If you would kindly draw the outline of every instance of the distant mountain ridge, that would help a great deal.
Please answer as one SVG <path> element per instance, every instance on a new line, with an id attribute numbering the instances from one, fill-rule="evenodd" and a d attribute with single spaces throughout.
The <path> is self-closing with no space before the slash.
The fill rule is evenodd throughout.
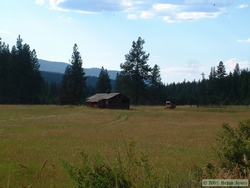
<path id="1" fill-rule="evenodd" d="M 47 83 L 50 83 L 61 84 L 61 82 L 63 78 L 64 74 L 62 73 L 51 72 L 45 71 L 40 71 L 42 76 Z M 98 77 L 92 76 L 86 76 L 86 86 L 90 86 L 95 87 L 98 80 Z M 111 84 L 113 88 L 115 84 L 115 80 L 111 79 Z"/>
<path id="2" fill-rule="evenodd" d="M 60 62 L 55 62 L 46 60 L 38 59 L 40 66 L 40 71 L 53 72 L 57 73 L 61 73 L 64 74 L 65 70 L 65 68 L 69 65 L 68 63 Z M 101 69 L 99 68 L 84 68 L 85 76 L 90 76 L 99 77 L 99 76 Z M 108 71 L 110 78 L 110 79 L 115 80 L 116 78 L 117 73 L 121 72 L 120 71 L 112 70 L 108 70 Z"/>

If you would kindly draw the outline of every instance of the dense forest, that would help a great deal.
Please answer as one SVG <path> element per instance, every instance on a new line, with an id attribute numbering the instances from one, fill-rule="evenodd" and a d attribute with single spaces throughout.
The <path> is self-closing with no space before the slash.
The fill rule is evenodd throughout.
<path id="1" fill-rule="evenodd" d="M 160 68 L 157 64 L 150 68 L 148 62 L 150 54 L 145 52 L 143 49 L 144 40 L 139 37 L 137 41 L 133 41 L 130 51 L 126 54 L 124 63 L 120 64 L 121 71 L 117 76 L 115 81 L 110 79 L 107 70 L 102 67 L 100 72 L 99 77 L 85 77 L 84 64 L 82 60 L 76 44 L 73 47 L 73 51 L 70 64 L 65 70 L 65 74 L 50 73 L 40 71 L 37 56 L 35 50 L 31 50 L 29 44 L 23 44 L 23 40 L 18 35 L 16 45 L 11 48 L 0 39 L 0 104 L 60 104 L 60 100 L 64 99 L 77 98 L 78 100 L 77 104 L 84 104 L 85 98 L 98 92 L 120 92 L 129 97 L 132 104 L 139 105 L 143 104 L 148 105 L 164 105 L 167 99 L 178 105 L 198 105 L 202 106 L 213 105 L 250 105 L 250 73 L 248 69 L 241 70 L 239 64 L 236 64 L 233 72 L 227 72 L 222 60 L 215 66 L 211 68 L 210 74 L 208 79 L 204 79 L 198 81 L 166 84 L 161 82 Z"/>
<path id="2" fill-rule="evenodd" d="M 233 72 L 226 73 L 225 68 L 221 60 L 216 70 L 213 66 L 210 73 L 209 79 L 202 79 L 201 81 L 195 82 L 196 81 L 191 82 L 173 83 L 166 86 L 166 95 L 168 99 L 174 101 L 178 104 L 199 105 L 205 105 L 203 106 L 212 105 L 250 105 L 250 73 L 248 69 L 240 70 L 237 63 Z"/>
<path id="3" fill-rule="evenodd" d="M 29 104 L 40 103 L 40 96 L 43 91 L 43 79 L 40 73 L 38 61 L 35 50 L 31 50 L 29 44 L 23 44 L 20 35 L 17 39 L 16 46 L 12 47 L 11 51 L 9 50 L 9 46 L 2 43 L 0 39 L 0 103 L 21 104 Z"/>

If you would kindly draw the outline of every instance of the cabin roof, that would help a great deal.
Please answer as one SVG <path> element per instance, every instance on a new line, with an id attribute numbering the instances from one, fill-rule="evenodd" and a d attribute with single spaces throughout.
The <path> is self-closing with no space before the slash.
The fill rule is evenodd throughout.
<path id="1" fill-rule="evenodd" d="M 90 97 L 88 97 L 86 101 L 89 102 L 97 102 L 101 100 L 106 100 L 114 97 L 118 95 L 120 95 L 120 93 L 98 93 Z"/>

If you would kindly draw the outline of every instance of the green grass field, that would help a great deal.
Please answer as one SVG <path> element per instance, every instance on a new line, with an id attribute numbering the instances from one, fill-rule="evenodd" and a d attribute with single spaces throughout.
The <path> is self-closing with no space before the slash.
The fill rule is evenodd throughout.
<path id="1" fill-rule="evenodd" d="M 173 110 L 166 109 L 162 106 L 140 106 L 136 107 L 132 106 L 131 110 L 117 110 L 95 109 L 82 106 L 40 106 L 18 105 L 0 105 L 0 187 L 22 187 L 22 185 L 34 185 L 31 187 L 72 187 L 73 185 L 70 179 L 62 165 L 61 160 L 64 159 L 77 165 L 80 161 L 78 153 L 79 149 L 84 151 L 91 156 L 100 153 L 111 163 L 115 156 L 117 146 L 121 152 L 125 151 L 125 144 L 132 140 L 136 143 L 135 151 L 138 155 L 142 152 L 146 153 L 149 158 L 149 162 L 154 168 L 157 173 L 170 172 L 171 182 L 177 179 L 186 178 L 189 174 L 190 169 L 193 165 L 202 166 L 217 159 L 211 147 L 216 145 L 216 136 L 223 123 L 229 123 L 232 127 L 237 126 L 238 122 L 245 120 L 250 117 L 250 109 L 246 106 L 230 106 L 226 108 L 202 108 L 178 107 Z"/>

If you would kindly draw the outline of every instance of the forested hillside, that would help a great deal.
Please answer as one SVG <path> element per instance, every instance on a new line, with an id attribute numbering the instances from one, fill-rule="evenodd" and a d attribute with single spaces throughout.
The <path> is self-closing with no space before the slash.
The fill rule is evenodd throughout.
<path id="1" fill-rule="evenodd" d="M 38 61 L 40 65 L 40 71 L 56 73 L 59 73 L 64 74 L 66 67 L 71 64 L 60 62 L 55 62 L 46 60 L 38 59 Z M 85 74 L 86 76 L 97 77 L 98 77 L 99 74 L 101 70 L 101 68 L 84 68 Z M 113 70 L 108 70 L 108 73 L 110 77 L 110 79 L 114 80 L 116 77 L 117 73 L 119 73 L 119 71 Z"/>
<path id="2" fill-rule="evenodd" d="M 139 37 L 137 41 L 133 41 L 129 53 L 125 55 L 125 61 L 120 65 L 122 71 L 116 75 L 116 79 L 112 80 L 107 70 L 103 66 L 98 77 L 86 76 L 85 70 L 82 67 L 82 63 L 80 53 L 76 47 L 73 52 L 71 64 L 65 70 L 65 74 L 40 71 L 40 65 L 35 50 L 31 50 L 29 44 L 24 44 L 20 36 L 17 39 L 16 45 L 11 48 L 0 39 L 0 104 L 59 104 L 62 93 L 63 85 L 65 91 L 69 91 L 68 88 L 75 84 L 75 89 L 71 90 L 71 96 L 77 89 L 77 81 L 73 81 L 75 76 L 84 81 L 81 85 L 84 89 L 81 91 L 82 103 L 84 103 L 84 99 L 97 92 L 104 92 L 108 91 L 115 92 L 120 92 L 129 97 L 132 104 L 139 105 L 143 104 L 150 105 L 165 105 L 165 101 L 169 100 L 178 105 L 250 105 L 250 73 L 248 69 L 241 70 L 239 64 L 236 64 L 233 72 L 227 72 L 222 60 L 218 64 L 211 68 L 209 78 L 191 82 L 185 81 L 178 83 L 165 84 L 161 82 L 160 68 L 157 64 L 151 67 L 148 64 L 150 54 L 143 51 L 143 45 L 145 41 Z M 81 74 L 77 75 L 79 70 Z M 71 72 L 75 69 L 75 73 Z M 80 63 L 75 65 L 78 61 Z"/>

